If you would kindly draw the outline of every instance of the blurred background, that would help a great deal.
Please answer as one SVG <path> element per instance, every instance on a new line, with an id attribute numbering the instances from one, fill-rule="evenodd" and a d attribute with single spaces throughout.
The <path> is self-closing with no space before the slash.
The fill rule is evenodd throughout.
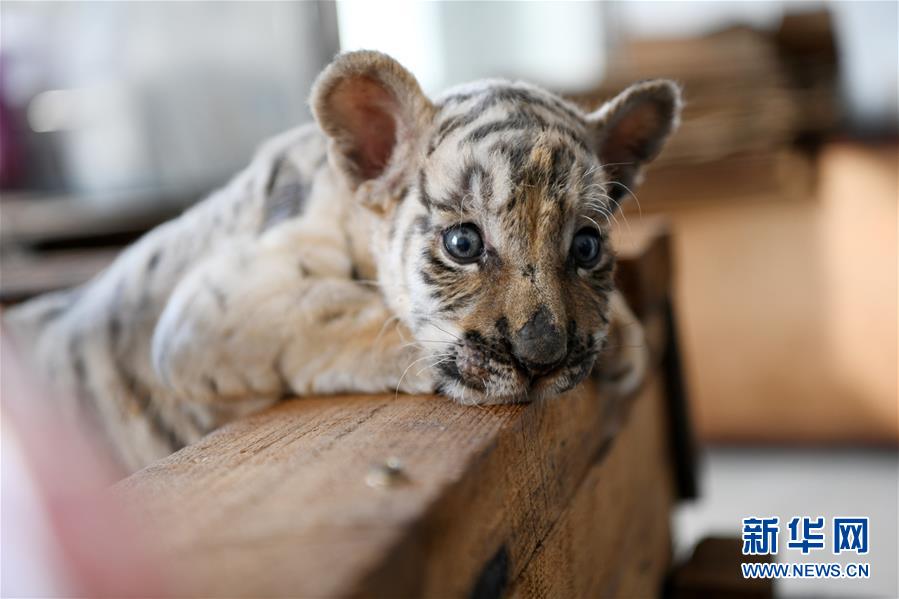
<path id="1" fill-rule="evenodd" d="M 674 232 L 676 305 L 693 425 L 702 448 L 703 493 L 674 516 L 681 553 L 707 533 L 738 534 L 740 518 L 751 514 L 872 516 L 874 577 L 868 581 L 784 581 L 784 594 L 863 593 L 896 597 L 899 407 L 897 403 L 897 250 L 899 46 L 897 2 L 566 2 L 40 3 L 3 1 L 0 12 L 0 299 L 6 306 L 42 292 L 81 283 L 109 263 L 122 245 L 196 201 L 245 165 L 261 140 L 311 118 L 305 98 L 316 74 L 339 51 L 370 47 L 391 53 L 413 71 L 429 94 L 465 80 L 498 76 L 532 80 L 592 108 L 634 80 L 663 75 L 683 83 L 687 104 L 681 129 L 651 169 L 626 219 L 663 214 Z"/>

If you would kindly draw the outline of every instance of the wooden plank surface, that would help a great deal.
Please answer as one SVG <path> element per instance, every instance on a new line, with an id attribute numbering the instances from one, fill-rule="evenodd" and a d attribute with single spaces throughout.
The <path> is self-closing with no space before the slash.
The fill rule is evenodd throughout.
<path id="1" fill-rule="evenodd" d="M 615 440 L 607 456 L 593 464 L 570 502 L 532 557 L 524 571 L 511 587 L 510 597 L 658 597 L 662 590 L 659 585 L 669 570 L 671 561 L 670 512 L 674 502 L 674 483 L 669 462 L 667 410 L 659 380 L 655 378 L 634 406 L 631 421 Z"/>
<path id="2" fill-rule="evenodd" d="M 554 547 L 553 532 L 558 522 L 590 522 L 590 497 L 568 508 L 581 485 L 594 485 L 602 478 L 618 501 L 630 502 L 631 492 L 659 498 L 671 498 L 670 476 L 649 476 L 633 489 L 622 475 L 645 472 L 643 436 L 656 439 L 649 447 L 665 442 L 664 429 L 652 411 L 660 402 L 659 385 L 655 382 L 642 393 L 630 427 L 638 431 L 628 443 L 615 444 L 608 457 L 600 433 L 606 404 L 589 384 L 554 400 L 518 406 L 461 407 L 442 397 L 380 396 L 297 399 L 224 428 L 198 443 L 123 481 L 115 490 L 146 524 L 174 593 L 198 596 L 468 596 L 497 552 L 505 551 L 505 580 L 516 582 L 541 547 Z M 372 469 L 390 458 L 400 461 L 404 475 L 395 485 L 375 488 L 366 483 Z M 643 516 L 639 506 L 592 515 L 595 519 Z M 613 541 L 604 534 L 590 546 Z M 652 471 L 669 468 L 664 458 Z M 642 573 L 657 582 L 656 571 Z M 548 549 L 536 557 L 541 564 Z M 599 584 L 613 584 L 605 576 Z"/>

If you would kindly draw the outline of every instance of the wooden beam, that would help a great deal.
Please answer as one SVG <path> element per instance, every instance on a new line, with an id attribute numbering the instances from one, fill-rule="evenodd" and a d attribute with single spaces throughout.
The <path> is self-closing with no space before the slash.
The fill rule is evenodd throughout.
<path id="1" fill-rule="evenodd" d="M 652 382 L 638 399 L 632 421 L 609 453 L 599 433 L 605 404 L 589 384 L 555 400 L 526 405 L 473 408 L 461 407 L 442 397 L 345 397 L 298 399 L 226 427 L 198 443 L 123 481 L 115 490 L 139 513 L 159 551 L 157 557 L 177 594 L 216 596 L 468 596 L 503 554 L 499 587 L 538 585 L 535 573 L 562 553 L 579 551 L 564 542 L 576 529 L 592 530 L 597 537 L 581 549 L 589 554 L 580 561 L 614 555 L 614 546 L 634 523 L 651 554 L 668 556 L 666 523 L 647 530 L 640 520 L 658 523 L 660 506 L 665 514 L 672 500 L 670 465 L 660 447 L 666 444 L 659 382 Z M 393 485 L 371 487 L 368 483 L 372 471 L 391 458 L 399 461 L 404 475 Z M 583 583 L 596 588 L 611 588 L 620 571 L 606 566 L 601 577 Z M 668 559 L 654 561 L 637 588 L 657 583 Z M 581 576 L 597 577 L 594 567 L 583 569 Z M 563 584 L 552 579 L 539 584 Z"/>
<path id="2" fill-rule="evenodd" d="M 652 382 L 635 406 L 630 425 L 622 430 L 609 453 L 590 468 L 572 499 L 511 588 L 510 597 L 653 597 L 662 594 L 660 584 L 671 565 L 669 521 L 675 487 L 670 466 L 667 439 L 667 417 L 662 391 L 657 380 Z"/>

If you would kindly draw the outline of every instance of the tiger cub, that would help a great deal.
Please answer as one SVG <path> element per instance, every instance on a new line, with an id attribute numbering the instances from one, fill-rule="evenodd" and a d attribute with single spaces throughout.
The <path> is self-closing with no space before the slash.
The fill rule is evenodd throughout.
<path id="1" fill-rule="evenodd" d="M 491 80 L 462 85 L 431 101 L 408 71 L 385 54 L 363 51 L 341 54 L 320 75 L 310 96 L 315 122 L 265 142 L 247 169 L 180 217 L 156 228 L 123 252 L 111 266 L 81 288 L 40 297 L 8 312 L 6 323 L 23 350 L 61 393 L 60 410 L 87 416 L 129 469 L 136 469 L 191 442 L 228 420 L 271 404 L 285 396 L 353 392 L 443 393 L 462 404 L 518 402 L 561 393 L 577 385 L 593 370 L 611 328 L 619 328 L 626 337 L 598 366 L 616 365 L 613 385 L 625 393 L 639 385 L 646 362 L 640 329 L 612 282 L 615 257 L 609 243 L 609 221 L 638 178 L 642 166 L 656 155 L 677 123 L 681 103 L 678 86 L 664 79 L 637 83 L 589 115 L 551 93 L 526 83 Z"/>

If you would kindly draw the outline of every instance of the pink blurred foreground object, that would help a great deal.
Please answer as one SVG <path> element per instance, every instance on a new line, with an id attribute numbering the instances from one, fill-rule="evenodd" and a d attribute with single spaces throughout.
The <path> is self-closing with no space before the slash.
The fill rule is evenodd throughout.
<path id="1" fill-rule="evenodd" d="M 83 432 L 55 417 L 46 394 L 29 376 L 6 337 L 0 337 L 0 359 L 2 363 L 2 509 L 2 547 L 0 595 L 4 596 L 165 596 L 164 573 L 152 566 L 144 537 L 139 534 L 137 525 L 108 491 L 109 485 L 120 475 Z"/>

